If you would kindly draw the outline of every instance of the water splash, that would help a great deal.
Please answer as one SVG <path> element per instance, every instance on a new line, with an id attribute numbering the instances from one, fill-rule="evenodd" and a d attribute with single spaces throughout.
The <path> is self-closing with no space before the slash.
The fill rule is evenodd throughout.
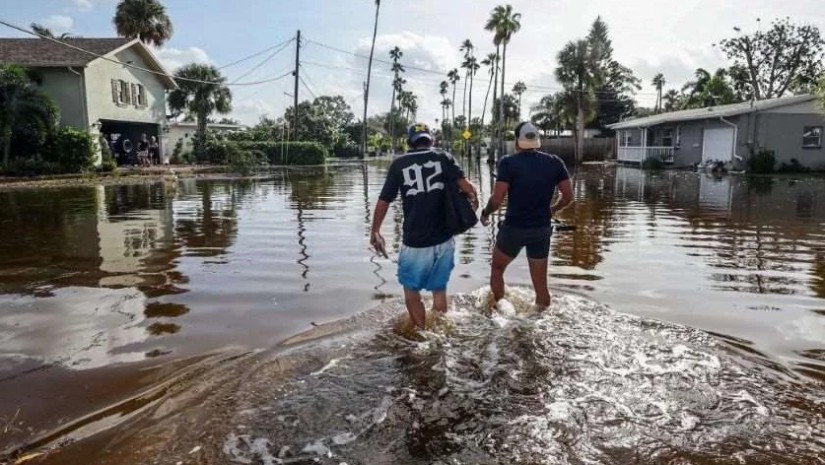
<path id="1" fill-rule="evenodd" d="M 825 451 L 825 407 L 814 386 L 791 382 L 758 365 L 747 363 L 705 332 L 620 314 L 580 296 L 557 295 L 550 311 L 537 314 L 532 307 L 532 293 L 515 287 L 489 318 L 482 313 L 487 290 L 457 297 L 445 320 L 421 334 L 421 340 L 411 341 L 384 329 L 367 340 L 319 349 L 327 356 L 320 369 L 290 379 L 275 392 L 253 382 L 246 398 L 244 424 L 251 425 L 243 435 L 231 433 L 224 447 L 226 458 L 237 463 L 358 463 L 519 463 L 544 464 L 659 463 L 816 463 Z M 400 303 L 386 316 L 394 318 L 401 309 Z"/>

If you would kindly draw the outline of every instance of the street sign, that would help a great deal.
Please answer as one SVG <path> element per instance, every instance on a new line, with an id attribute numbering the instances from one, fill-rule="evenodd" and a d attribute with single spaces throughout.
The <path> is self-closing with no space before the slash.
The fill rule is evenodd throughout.
<path id="1" fill-rule="evenodd" d="M 469 130 L 465 130 L 462 134 L 462 136 L 465 140 L 469 140 L 472 136 L 472 134 Z"/>

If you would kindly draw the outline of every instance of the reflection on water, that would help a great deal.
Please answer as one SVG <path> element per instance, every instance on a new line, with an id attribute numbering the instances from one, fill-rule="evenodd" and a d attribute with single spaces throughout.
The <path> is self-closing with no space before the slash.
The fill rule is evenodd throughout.
<path id="1" fill-rule="evenodd" d="M 392 260 L 371 256 L 367 250 L 372 208 L 386 173 L 387 161 L 280 171 L 270 179 L 253 181 L 182 180 L 175 186 L 156 184 L 0 192 L 0 379 L 43 365 L 91 370 L 117 363 L 144 361 L 162 362 L 227 346 L 269 347 L 310 324 L 334 320 L 370 308 L 376 300 L 400 297 L 393 261 L 401 247 L 401 207 L 394 202 L 382 229 Z M 587 166 L 575 173 L 576 204 L 559 216 L 562 221 L 577 225 L 576 233 L 559 233 L 553 238 L 552 286 L 580 291 L 620 311 L 716 332 L 739 351 L 758 353 L 762 363 L 788 367 L 806 376 L 825 379 L 825 315 L 825 179 L 804 177 L 718 178 L 687 172 L 649 173 L 623 167 Z M 457 265 L 451 286 L 454 291 L 470 291 L 485 285 L 496 229 L 478 227 L 457 239 Z M 463 167 L 487 200 L 494 180 L 486 164 L 471 162 Z M 508 283 L 529 284 L 526 260 L 520 259 L 508 270 Z M 15 400 L 0 401 L 0 416 Z"/>

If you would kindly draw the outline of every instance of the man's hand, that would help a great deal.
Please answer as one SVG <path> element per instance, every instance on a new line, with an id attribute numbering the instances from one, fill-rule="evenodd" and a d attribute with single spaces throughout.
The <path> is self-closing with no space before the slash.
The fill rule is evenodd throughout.
<path id="1" fill-rule="evenodd" d="M 489 216 L 486 216 L 482 214 L 480 218 L 480 220 L 483 226 L 489 226 L 491 223 Z"/>
<path id="2" fill-rule="evenodd" d="M 376 252 L 377 253 L 385 258 L 389 258 L 386 249 L 385 241 L 380 232 L 372 231 L 370 238 L 370 243 Z"/>

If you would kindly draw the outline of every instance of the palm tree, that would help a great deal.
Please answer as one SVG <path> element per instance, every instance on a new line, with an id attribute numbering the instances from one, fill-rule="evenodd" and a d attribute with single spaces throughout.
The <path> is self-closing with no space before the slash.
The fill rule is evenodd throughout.
<path id="1" fill-rule="evenodd" d="M 512 5 L 500 5 L 494 8 L 489 19 L 485 26 L 486 30 L 494 32 L 494 43 L 497 47 L 501 46 L 502 53 L 501 58 L 502 65 L 501 70 L 501 95 L 505 96 L 506 56 L 507 46 L 511 39 L 512 35 L 518 32 L 521 26 L 520 21 L 521 17 L 521 13 L 514 13 Z M 504 121 L 504 105 L 499 105 L 499 121 Z M 503 138 L 500 138 L 502 145 L 503 149 Z"/>
<path id="2" fill-rule="evenodd" d="M 379 17 L 380 5 L 381 0 L 375 0 L 375 11 L 374 28 L 368 65 L 367 79 L 365 85 L 363 121 L 362 140 L 362 156 L 366 159 L 368 124 L 367 126 L 368 105 L 370 85 L 371 73 L 375 45 L 377 34 L 377 30 Z"/>
<path id="3" fill-rule="evenodd" d="M 2 161 L 5 166 L 9 163 L 12 138 L 17 129 L 25 127 L 48 131 L 54 129 L 57 123 L 59 111 L 55 103 L 48 97 L 40 92 L 35 83 L 31 79 L 26 69 L 17 65 L 0 65 L 0 141 L 2 142 L 3 156 Z"/>
<path id="4" fill-rule="evenodd" d="M 472 121 L 472 110 L 473 96 L 474 78 L 480 68 L 480 64 L 475 56 L 471 56 L 461 65 L 468 70 L 469 80 L 470 81 L 468 99 L 468 105 L 467 120 L 468 122 Z"/>
<path id="5" fill-rule="evenodd" d="M 446 117 L 447 113 L 450 108 L 452 104 L 451 99 L 445 98 L 441 100 L 442 113 L 444 116 L 442 119 L 442 126 L 447 127 L 446 123 L 448 120 Z M 444 137 L 451 141 L 452 127 L 450 127 L 448 132 L 451 133 Z"/>
<path id="6" fill-rule="evenodd" d="M 663 111 L 668 112 L 675 111 L 681 108 L 681 96 L 677 90 L 671 89 L 663 96 Z"/>
<path id="7" fill-rule="evenodd" d="M 470 77 L 469 60 L 473 55 L 474 46 L 470 40 L 471 39 L 465 39 L 460 48 L 460 51 L 464 52 L 464 60 L 461 66 L 461 68 L 465 70 L 465 76 L 463 92 L 462 114 L 466 117 L 467 113 L 467 88 Z"/>
<path id="8" fill-rule="evenodd" d="M 195 141 L 195 149 L 198 160 L 206 160 L 205 147 L 207 124 L 209 116 L 216 112 L 220 114 L 228 114 L 232 109 L 232 95 L 226 84 L 226 79 L 214 66 L 194 63 L 183 67 L 176 72 L 177 81 L 178 87 L 169 94 L 168 103 L 173 114 L 179 115 L 184 111 L 195 116 L 197 121 L 197 131 Z"/>
<path id="9" fill-rule="evenodd" d="M 49 38 L 63 40 L 74 37 L 68 33 L 64 33 L 59 36 L 55 36 L 53 32 L 48 28 L 44 26 L 37 23 L 31 23 L 30 27 L 33 32 L 42 38 Z"/>
<path id="10" fill-rule="evenodd" d="M 518 101 L 519 113 L 521 113 L 522 103 L 522 95 L 527 89 L 526 85 L 522 81 L 518 81 L 514 86 L 512 90 L 514 94 L 518 97 Z"/>
<path id="11" fill-rule="evenodd" d="M 486 114 L 486 109 L 490 92 L 493 85 L 493 81 L 494 77 L 497 73 L 498 67 L 497 65 L 498 57 L 496 53 L 491 53 L 480 63 L 489 67 L 489 71 L 490 79 L 485 97 L 482 115 L 481 120 L 481 125 L 484 126 L 484 121 Z"/>
<path id="12" fill-rule="evenodd" d="M 457 69 L 452 69 L 447 75 L 449 80 L 453 87 L 453 94 L 451 106 L 452 106 L 452 125 L 455 126 L 455 106 L 456 86 L 457 82 L 461 80 Z"/>
<path id="13" fill-rule="evenodd" d="M 577 161 L 581 162 L 583 158 L 584 136 L 584 125 L 592 118 L 588 118 L 589 108 L 596 106 L 595 90 L 599 83 L 599 70 L 596 64 L 596 54 L 587 40 L 580 40 L 576 42 L 570 42 L 559 52 L 558 59 L 559 65 L 556 70 L 556 78 L 564 86 L 565 90 L 574 94 L 576 101 L 576 153 Z"/>
<path id="14" fill-rule="evenodd" d="M 652 85 L 656 88 L 657 92 L 656 111 L 661 113 L 663 102 L 663 88 L 666 82 L 664 75 L 661 73 L 657 73 L 654 77 L 652 81 Z"/>
<path id="15" fill-rule="evenodd" d="M 406 81 L 401 77 L 401 73 L 405 72 L 405 68 L 399 62 L 404 53 L 396 45 L 389 53 L 390 56 L 393 62 L 391 69 L 394 75 L 394 78 L 392 84 L 393 91 L 392 92 L 390 118 L 390 134 L 392 151 L 395 152 L 396 145 L 395 128 L 395 106 L 396 94 L 401 91 L 403 85 Z"/>
<path id="16" fill-rule="evenodd" d="M 684 106 L 687 108 L 698 108 L 735 103 L 737 99 L 735 91 L 729 79 L 729 75 L 726 69 L 720 68 L 712 75 L 706 69 L 698 68 L 695 73 L 695 80 L 685 84 L 682 91 L 687 93 L 686 100 Z"/>
<path id="17" fill-rule="evenodd" d="M 131 39 L 139 38 L 143 43 L 161 46 L 173 36 L 173 26 L 164 6 L 159 0 L 121 0 L 117 7 L 113 21 L 119 36 Z"/>

